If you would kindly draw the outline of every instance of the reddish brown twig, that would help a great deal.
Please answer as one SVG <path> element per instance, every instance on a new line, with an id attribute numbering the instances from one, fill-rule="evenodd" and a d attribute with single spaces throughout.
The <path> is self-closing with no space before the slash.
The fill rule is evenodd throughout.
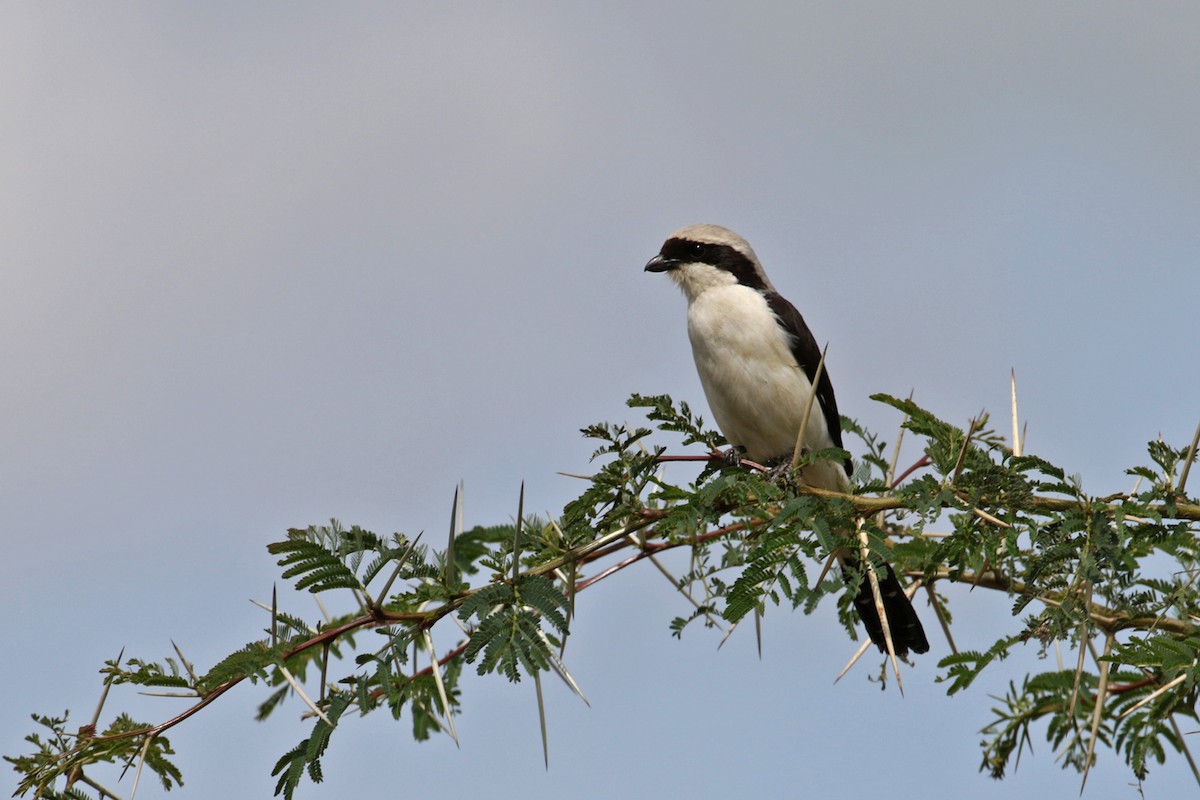
<path id="1" fill-rule="evenodd" d="M 928 455 L 924 455 L 908 468 L 900 475 L 894 479 L 891 485 L 893 489 L 897 487 L 908 477 L 913 473 L 922 468 L 931 464 L 931 460 Z"/>

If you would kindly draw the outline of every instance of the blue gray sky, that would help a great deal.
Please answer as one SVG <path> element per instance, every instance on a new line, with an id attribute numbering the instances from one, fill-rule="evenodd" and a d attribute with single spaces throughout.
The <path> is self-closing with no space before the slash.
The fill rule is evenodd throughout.
<path id="1" fill-rule="evenodd" d="M 1006 426 L 1010 370 L 1016 370 L 1030 449 L 1079 474 L 1096 494 L 1127 488 L 1149 438 L 1186 443 L 1200 418 L 1196 301 L 1200 294 L 1200 12 L 1193 3 L 635 3 L 581 4 L 47 3 L 0 6 L 0 506 L 8 530 L 0 574 L 6 642 L 0 751 L 22 752 L 29 712 L 89 715 L 100 690 L 99 664 L 114 655 L 167 656 L 172 638 L 202 667 L 260 634 L 276 571 L 263 546 L 293 527 L 335 518 L 383 532 L 444 532 L 456 483 L 465 482 L 467 524 L 509 520 L 525 480 L 528 507 L 556 513 L 580 486 L 557 473 L 589 470 L 583 424 L 639 419 L 623 405 L 630 392 L 667 393 L 704 408 L 684 332 L 684 301 L 666 279 L 641 272 L 668 233 L 689 222 L 717 222 L 744 234 L 824 344 L 842 410 L 893 440 L 898 415 L 866 399 L 873 391 L 906 395 L 959 423 L 986 407 Z M 1030 654 L 992 669 L 969 695 L 947 698 L 935 679 L 944 641 L 904 672 L 906 697 L 868 682 L 866 667 L 831 685 L 853 648 L 828 614 L 768 613 L 761 662 L 748 631 L 717 651 L 717 637 L 696 629 L 677 642 L 666 627 L 685 605 L 658 573 L 627 573 L 583 594 L 567 660 L 593 706 L 548 685 L 551 769 L 543 770 L 532 684 L 466 678 L 461 751 L 446 739 L 414 744 L 406 722 L 348 719 L 333 741 L 324 785 L 304 787 L 303 798 L 364 794 L 617 797 L 680 796 L 1075 797 L 1079 776 L 1061 772 L 1045 742 L 1002 784 L 977 774 L 979 730 L 1012 675 L 1047 666 Z M 242 687 L 172 734 L 187 781 L 182 797 L 269 796 L 271 763 L 304 735 L 297 706 L 254 724 L 255 688 Z M 960 646 L 981 646 L 1011 622 L 1006 598 L 954 592 Z M 1138 798 L 1127 771 L 1107 752 L 1089 781 L 1088 798 Z M 1150 799 L 1195 794 L 1188 766 L 1176 755 L 1143 788 Z M 172 701 L 131 698 L 127 704 L 147 720 L 173 715 Z M 289 609 L 315 617 L 310 598 L 286 594 Z"/>

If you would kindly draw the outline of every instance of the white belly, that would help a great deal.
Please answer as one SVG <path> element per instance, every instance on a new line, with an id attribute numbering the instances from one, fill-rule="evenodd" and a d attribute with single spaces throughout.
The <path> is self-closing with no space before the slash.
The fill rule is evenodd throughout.
<path id="1" fill-rule="evenodd" d="M 698 372 L 715 421 L 730 444 L 744 448 L 749 459 L 763 463 L 789 456 L 796 448 L 797 434 L 813 388 L 805 373 L 792 356 L 790 342 L 761 294 L 744 286 L 728 286 L 707 290 L 688 305 L 688 331 Z M 802 447 L 815 451 L 833 446 L 820 404 L 814 399 Z M 834 478 L 810 481 L 824 485 Z"/>

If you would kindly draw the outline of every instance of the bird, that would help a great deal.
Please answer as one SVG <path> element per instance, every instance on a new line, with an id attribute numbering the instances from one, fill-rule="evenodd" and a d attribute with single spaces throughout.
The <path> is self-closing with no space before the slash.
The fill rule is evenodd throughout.
<path id="1" fill-rule="evenodd" d="M 790 465 L 798 441 L 806 453 L 842 447 L 842 427 L 829 371 L 816 372 L 823 354 L 800 312 L 776 290 L 747 240 L 721 225 L 694 224 L 673 232 L 643 270 L 668 274 L 687 299 L 687 328 L 695 364 L 713 419 L 732 449 L 726 456 L 736 463 L 744 457 L 765 466 Z M 928 652 L 929 646 L 921 622 L 889 564 L 876 572 L 896 656 Z M 887 653 L 886 640 L 869 581 L 862 574 L 855 552 L 837 553 L 846 581 L 859 580 L 854 605 L 872 642 Z M 798 478 L 808 486 L 843 492 L 849 490 L 852 465 L 849 457 L 841 463 L 825 458 L 804 465 Z M 799 435 L 806 409 L 811 407 L 802 439 Z"/>

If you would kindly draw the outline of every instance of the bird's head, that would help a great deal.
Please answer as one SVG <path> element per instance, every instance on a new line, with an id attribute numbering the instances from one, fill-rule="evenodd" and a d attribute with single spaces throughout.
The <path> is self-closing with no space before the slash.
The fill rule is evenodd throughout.
<path id="1" fill-rule="evenodd" d="M 710 224 L 697 224 L 682 228 L 671 235 L 664 243 L 659 253 L 646 264 L 645 272 L 666 272 L 684 292 L 690 302 L 709 289 L 722 286 L 743 285 L 761 292 L 774 291 L 756 255 L 744 238 L 723 227 Z"/>

